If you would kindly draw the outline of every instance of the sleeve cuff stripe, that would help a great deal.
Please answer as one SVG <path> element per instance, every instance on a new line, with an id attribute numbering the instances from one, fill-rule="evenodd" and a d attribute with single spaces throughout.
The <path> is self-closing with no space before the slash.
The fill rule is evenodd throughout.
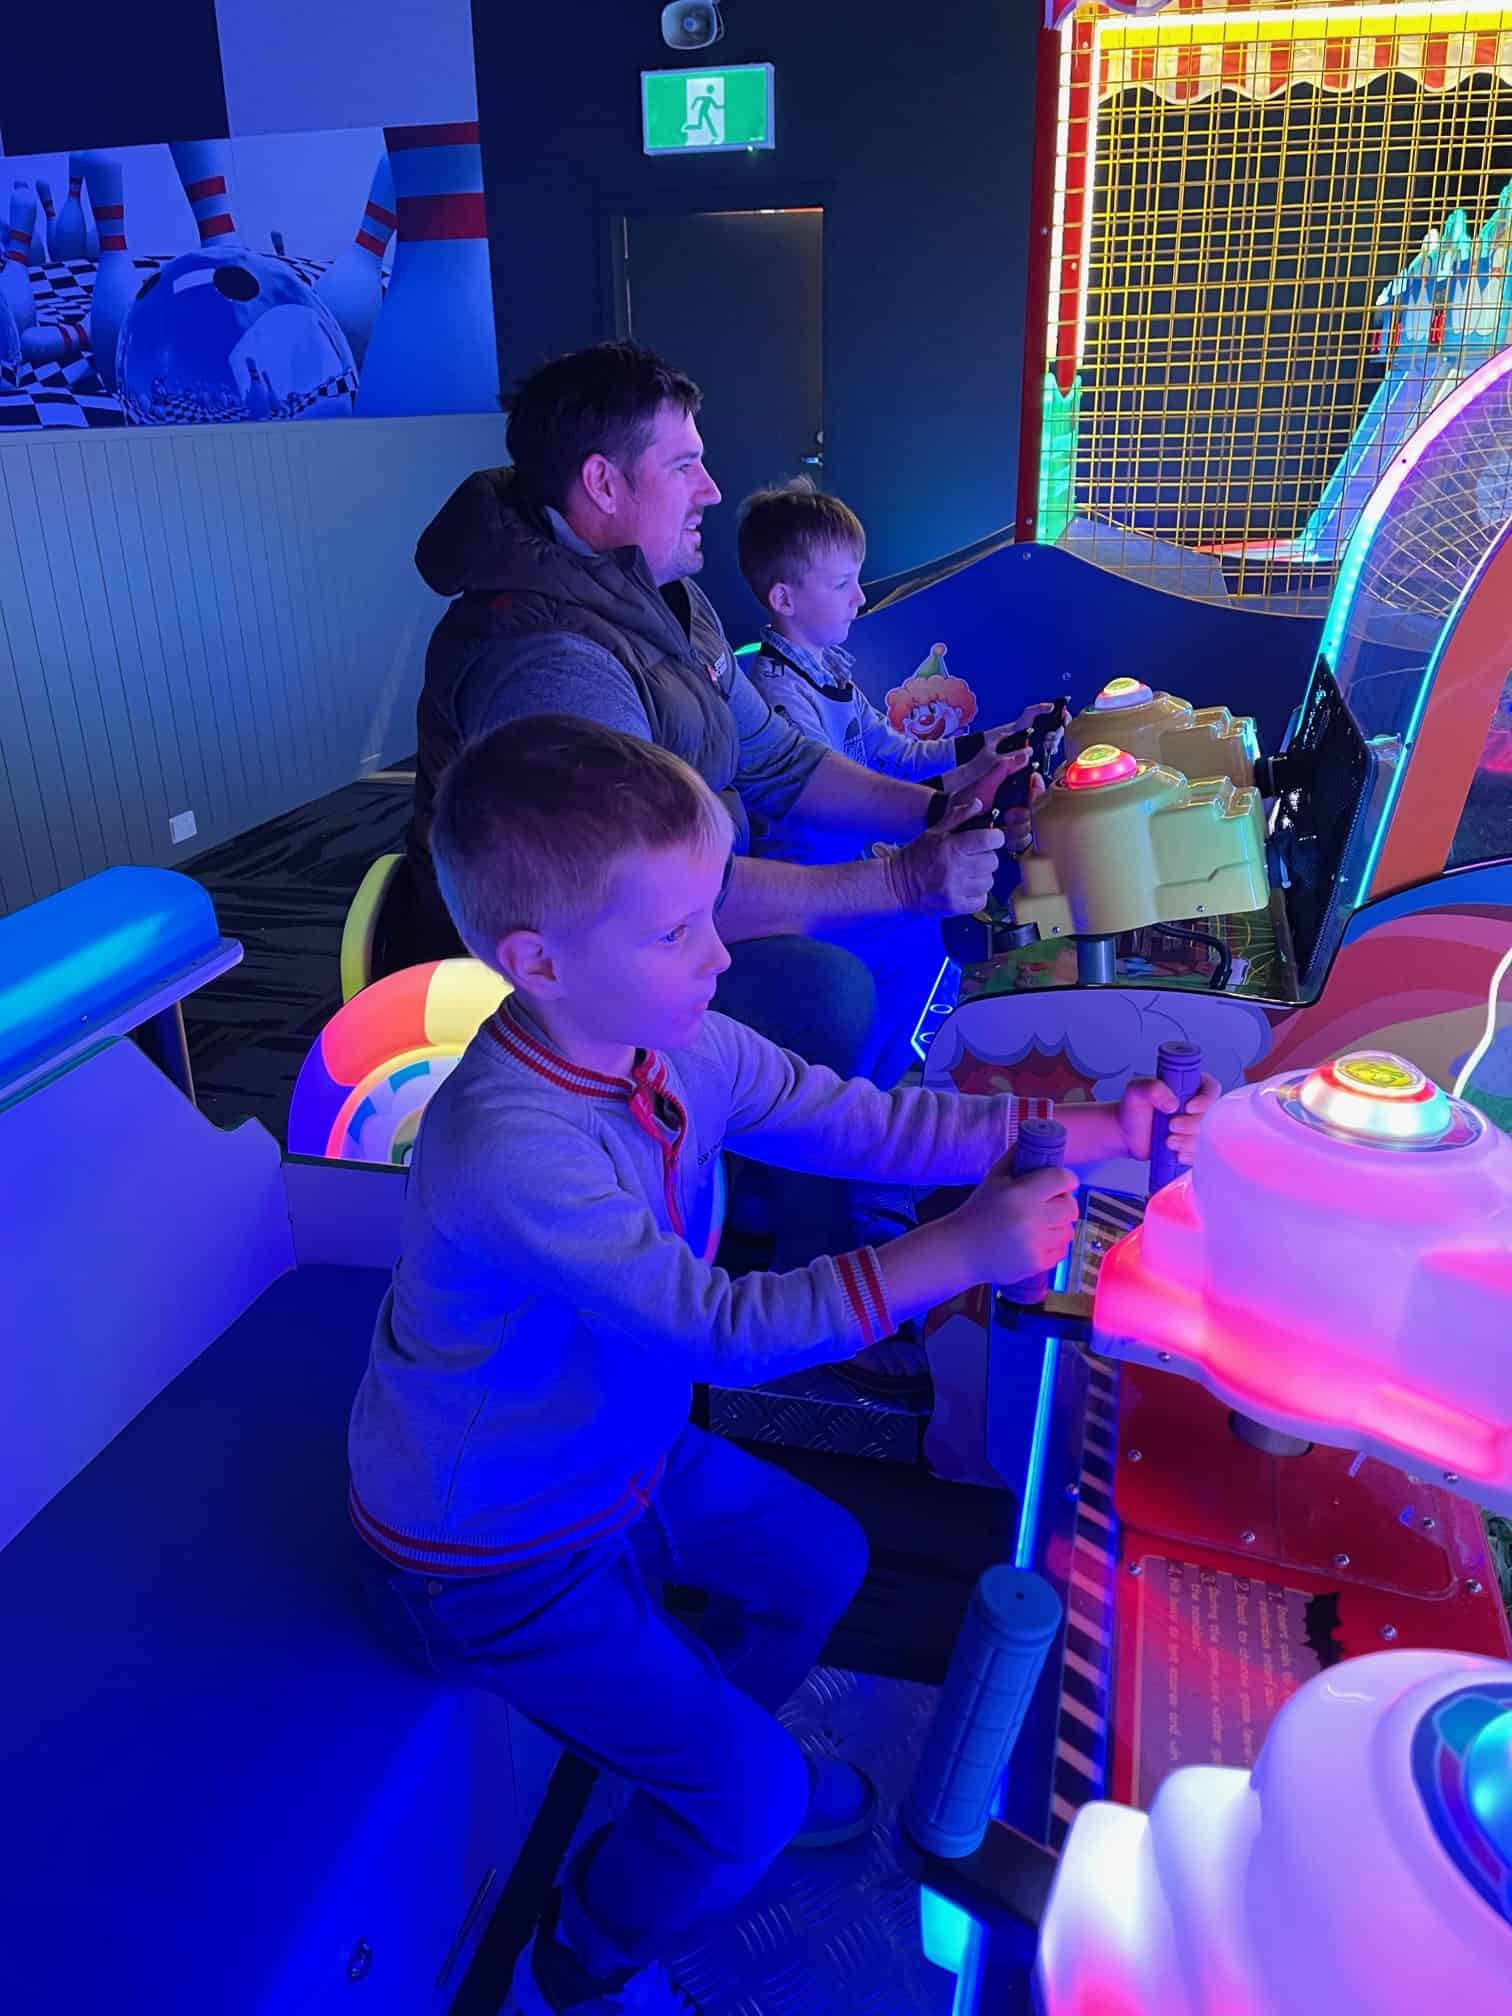
<path id="1" fill-rule="evenodd" d="M 838 1257 L 835 1263 L 851 1309 L 861 1333 L 863 1346 L 873 1344 L 890 1335 L 896 1327 L 889 1308 L 875 1251 L 867 1247 Z"/>

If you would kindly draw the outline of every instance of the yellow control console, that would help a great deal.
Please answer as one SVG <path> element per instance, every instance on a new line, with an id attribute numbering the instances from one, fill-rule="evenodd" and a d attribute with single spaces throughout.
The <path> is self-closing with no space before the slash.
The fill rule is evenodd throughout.
<path id="1" fill-rule="evenodd" d="M 1067 726 L 1064 745 L 1067 758 L 1075 758 L 1091 745 L 1111 743 L 1145 763 L 1168 767 L 1195 781 L 1225 776 L 1241 788 L 1253 784 L 1258 745 L 1253 719 L 1233 716 L 1226 707 L 1193 708 L 1189 703 L 1165 692 L 1156 692 L 1133 678 L 1115 678 L 1104 687 L 1092 704 Z"/>
<path id="2" fill-rule="evenodd" d="M 1253 786 L 1239 787 L 1226 775 L 1192 783 L 1172 768 L 1140 761 L 1124 750 L 1103 743 L 1086 747 L 1060 773 L 1032 810 L 1034 849 L 1022 862 L 1022 880 L 1012 899 L 1016 921 L 1037 926 L 1040 938 L 1110 936 L 1164 922 L 1254 911 L 1269 901 L 1261 794 Z"/>

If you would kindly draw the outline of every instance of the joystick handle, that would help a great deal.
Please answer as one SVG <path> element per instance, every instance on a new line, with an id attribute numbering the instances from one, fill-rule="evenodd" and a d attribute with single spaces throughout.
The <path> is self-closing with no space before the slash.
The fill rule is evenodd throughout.
<path id="1" fill-rule="evenodd" d="M 1013 1172 L 1016 1177 L 1044 1168 L 1058 1168 L 1064 1166 L 1067 1136 L 1065 1127 L 1060 1122 L 1030 1118 L 1020 1122 L 1013 1153 Z M 1011 1301 L 1028 1307 L 1042 1302 L 1049 1288 L 1051 1273 L 1046 1271 L 1003 1287 L 1002 1292 Z"/>
<path id="2" fill-rule="evenodd" d="M 1047 1657 L 1060 1629 L 1063 1606 L 1049 1583 L 1036 1574 L 1004 1564 L 986 1569 L 973 1591 L 903 1814 L 908 1831 L 925 1853 L 954 1859 L 973 1853 L 987 1833 L 993 1801 Z"/>
<path id="3" fill-rule="evenodd" d="M 1201 1050 L 1196 1044 L 1180 1040 L 1168 1040 L 1160 1044 L 1157 1057 L 1157 1076 L 1176 1093 L 1179 1101 L 1178 1111 L 1184 1111 L 1188 1102 L 1198 1089 L 1201 1078 Z M 1170 1115 L 1156 1111 L 1153 1121 L 1148 1190 L 1151 1195 L 1174 1180 L 1180 1172 L 1180 1163 L 1168 1140 Z"/>

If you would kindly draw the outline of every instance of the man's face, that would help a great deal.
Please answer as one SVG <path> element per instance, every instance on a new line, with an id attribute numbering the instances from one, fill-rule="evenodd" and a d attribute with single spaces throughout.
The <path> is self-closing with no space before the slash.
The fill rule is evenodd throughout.
<path id="1" fill-rule="evenodd" d="M 862 557 L 840 546 L 823 550 L 796 582 L 774 584 L 771 608 L 796 639 L 814 650 L 842 646 L 866 599 L 858 580 Z"/>
<path id="2" fill-rule="evenodd" d="M 625 474 L 629 482 L 619 513 L 620 543 L 638 545 L 658 586 L 698 573 L 704 561 L 700 528 L 703 510 L 720 502 L 722 496 L 703 465 L 703 443 L 692 417 L 673 404 L 660 407 L 648 445 Z"/>
<path id="3" fill-rule="evenodd" d="M 729 847 L 680 845 L 628 854 L 615 870 L 604 907 L 594 919 L 552 943 L 552 956 L 574 1033 L 594 1045 L 667 1050 L 687 1046 L 701 1025 L 719 976 L 731 961 L 717 931 L 713 912 L 724 880 Z"/>

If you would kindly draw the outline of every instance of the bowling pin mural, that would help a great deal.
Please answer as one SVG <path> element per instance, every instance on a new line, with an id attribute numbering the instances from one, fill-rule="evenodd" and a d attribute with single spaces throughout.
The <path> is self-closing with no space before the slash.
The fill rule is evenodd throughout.
<path id="1" fill-rule="evenodd" d="M 0 293 L 0 374 L 13 375 L 23 356 L 22 338 L 5 298 Z"/>
<path id="2" fill-rule="evenodd" d="M 27 262 L 29 269 L 35 270 L 44 267 L 46 241 L 44 216 L 42 211 L 39 191 L 34 196 L 34 215 L 27 248 Z"/>
<path id="3" fill-rule="evenodd" d="M 106 390 L 113 394 L 117 388 L 117 350 L 121 326 L 138 290 L 139 278 L 127 247 L 123 198 L 123 172 L 119 159 L 91 153 L 84 156 L 89 201 L 100 231 L 100 250 L 90 311 L 90 335 L 96 370 Z"/>
<path id="4" fill-rule="evenodd" d="M 56 364 L 65 365 L 78 361 L 91 347 L 89 330 L 86 324 L 68 324 L 46 325 L 38 323 L 21 337 L 21 350 L 26 360 L 36 368 Z"/>
<path id="5" fill-rule="evenodd" d="M 240 242 L 231 212 L 226 144 L 218 140 L 170 144 L 170 151 L 197 225 L 201 247 L 218 250 Z"/>
<path id="6" fill-rule="evenodd" d="M 355 239 L 341 253 L 316 283 L 315 291 L 335 316 L 347 338 L 360 372 L 383 299 L 382 262 L 397 223 L 393 174 L 387 155 L 380 157 Z"/>
<path id="7" fill-rule="evenodd" d="M 69 155 L 69 191 L 57 220 L 51 246 L 53 258 L 59 262 L 82 261 L 87 257 L 87 231 L 81 198 L 84 170 L 82 154 L 77 153 Z"/>
<path id="8" fill-rule="evenodd" d="M 36 190 L 43 215 L 38 218 L 34 241 L 40 248 L 39 263 L 46 264 L 56 255 L 52 248 L 56 222 L 52 190 L 49 181 L 39 177 L 36 182 Z"/>
<path id="9" fill-rule="evenodd" d="M 385 139 L 396 192 L 397 240 L 390 283 L 371 336 L 359 382 L 355 411 L 361 416 L 490 410 L 497 404 L 498 379 L 478 128 L 474 122 L 385 128 Z"/>
<path id="10" fill-rule="evenodd" d="M 28 274 L 29 247 L 36 210 L 35 194 L 29 182 L 17 181 L 12 188 L 9 216 L 9 242 L 3 268 L 0 272 L 0 297 L 4 298 L 19 330 L 24 331 L 36 322 L 34 294 Z"/>
<path id="11" fill-rule="evenodd" d="M 351 349 L 336 319 L 290 261 L 253 250 L 238 233 L 232 210 L 223 142 L 173 143 L 169 149 L 201 242 L 148 275 L 131 301 L 120 332 L 116 361 L 123 416 L 132 425 L 209 423 L 255 419 L 323 420 L 351 415 L 356 375 Z"/>
<path id="12" fill-rule="evenodd" d="M 247 418 L 251 420 L 265 420 L 272 416 L 272 400 L 269 384 L 259 371 L 255 359 L 248 355 L 246 360 L 248 380 L 246 399 Z"/>

